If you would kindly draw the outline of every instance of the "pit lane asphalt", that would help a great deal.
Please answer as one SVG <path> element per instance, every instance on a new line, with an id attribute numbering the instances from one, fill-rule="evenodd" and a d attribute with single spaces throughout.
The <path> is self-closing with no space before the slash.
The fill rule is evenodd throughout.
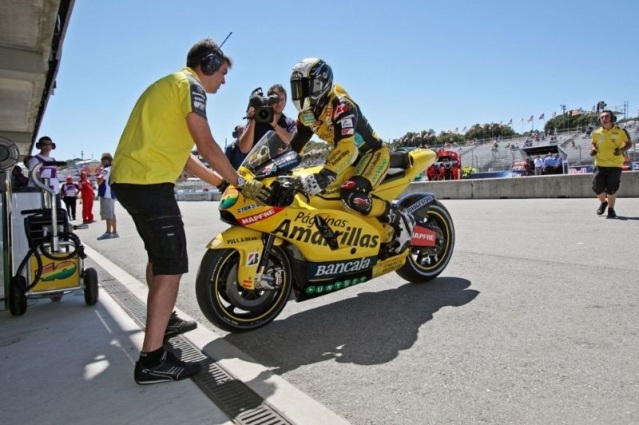
<path id="1" fill-rule="evenodd" d="M 227 226 L 219 221 L 218 202 L 180 202 L 187 233 L 191 272 L 183 277 L 177 306 L 245 353 L 352 424 L 466 424 L 487 423 L 620 424 L 639 423 L 639 340 L 638 335 L 639 311 L 637 247 L 639 236 L 639 198 L 619 198 L 616 221 L 596 216 L 597 200 L 589 199 L 485 200 L 443 200 L 454 220 L 457 234 L 456 249 L 450 264 L 438 279 L 422 286 L 404 282 L 395 273 L 305 303 L 290 302 L 277 320 L 261 330 L 239 335 L 230 335 L 213 327 L 200 312 L 194 295 L 194 279 L 207 242 Z M 147 258 L 129 216 L 116 204 L 120 239 L 97 241 L 106 226 L 100 221 L 76 232 L 84 243 L 142 282 Z"/>

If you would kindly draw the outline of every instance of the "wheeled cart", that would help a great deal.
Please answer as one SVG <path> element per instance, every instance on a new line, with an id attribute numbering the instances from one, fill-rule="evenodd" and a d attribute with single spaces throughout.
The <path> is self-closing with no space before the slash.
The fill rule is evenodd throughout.
<path id="1" fill-rule="evenodd" d="M 60 301 L 65 294 L 80 290 L 84 290 L 84 298 L 87 305 L 95 305 L 98 300 L 98 278 L 96 270 L 92 268 L 84 269 L 84 260 L 86 256 L 83 245 L 73 230 L 83 226 L 72 226 L 69 222 L 67 212 L 62 208 L 58 207 L 54 190 L 38 177 L 38 171 L 44 164 L 38 164 L 31 172 L 31 179 L 39 189 L 38 191 L 16 192 L 11 195 L 12 259 L 13 273 L 9 282 L 8 301 L 11 314 L 18 317 L 27 311 L 27 299 L 32 298 L 49 298 L 53 301 Z"/>

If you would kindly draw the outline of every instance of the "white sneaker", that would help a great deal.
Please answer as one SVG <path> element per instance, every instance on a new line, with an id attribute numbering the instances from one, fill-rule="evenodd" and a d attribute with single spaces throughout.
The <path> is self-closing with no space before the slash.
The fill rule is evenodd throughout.
<path id="1" fill-rule="evenodd" d="M 391 252 L 400 253 L 410 246 L 410 242 L 412 238 L 412 233 L 415 223 L 414 216 L 399 209 L 395 225 L 395 238 L 392 244 Z"/>

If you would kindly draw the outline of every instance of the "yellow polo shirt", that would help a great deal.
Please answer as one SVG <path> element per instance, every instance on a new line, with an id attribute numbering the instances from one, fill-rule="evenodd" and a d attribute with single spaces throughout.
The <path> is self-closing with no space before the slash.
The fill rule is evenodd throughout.
<path id="1" fill-rule="evenodd" d="M 595 157 L 595 165 L 605 167 L 617 167 L 622 168 L 624 159 L 624 155 L 614 155 L 614 150 L 618 148 L 621 149 L 629 139 L 626 131 L 614 125 L 610 130 L 606 130 L 602 127 L 593 132 L 592 139 L 592 144 L 596 146 L 597 154 Z"/>
<path id="2" fill-rule="evenodd" d="M 194 112 L 206 119 L 206 93 L 194 71 L 189 68 L 184 68 L 179 72 L 173 73 L 157 81 L 147 88 L 138 100 L 123 132 L 113 158 L 111 173 L 111 182 L 118 183 L 141 184 L 174 183 L 183 170 L 194 146 L 194 142 L 188 129 L 186 119 L 187 113 Z"/>

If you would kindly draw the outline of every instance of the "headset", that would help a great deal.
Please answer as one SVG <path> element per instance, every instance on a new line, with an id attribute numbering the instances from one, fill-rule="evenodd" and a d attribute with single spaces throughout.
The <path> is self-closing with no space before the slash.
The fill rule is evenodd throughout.
<path id="1" fill-rule="evenodd" d="M 603 110 L 602 112 L 601 110 L 600 117 L 602 114 L 606 114 L 606 113 L 610 115 L 612 124 L 617 122 L 617 116 L 612 112 L 614 111 L 608 110 Z"/>
<path id="2" fill-rule="evenodd" d="M 42 147 L 42 141 L 47 141 L 51 142 L 52 146 L 51 147 L 52 150 L 56 149 L 56 145 L 49 137 L 45 136 L 43 136 L 37 141 L 35 145 L 36 149 L 41 149 Z"/>
<path id="3" fill-rule="evenodd" d="M 200 62 L 202 72 L 206 75 L 212 75 L 218 71 L 221 67 L 224 61 L 223 54 L 219 48 L 215 48 L 211 53 L 202 58 L 201 63 Z"/>
<path id="4" fill-rule="evenodd" d="M 232 33 L 231 31 L 218 47 L 215 47 L 212 52 L 207 55 L 203 57 L 200 63 L 202 72 L 206 75 L 212 75 L 220 69 L 224 62 L 224 55 L 221 50 L 221 48 L 231 35 Z"/>

